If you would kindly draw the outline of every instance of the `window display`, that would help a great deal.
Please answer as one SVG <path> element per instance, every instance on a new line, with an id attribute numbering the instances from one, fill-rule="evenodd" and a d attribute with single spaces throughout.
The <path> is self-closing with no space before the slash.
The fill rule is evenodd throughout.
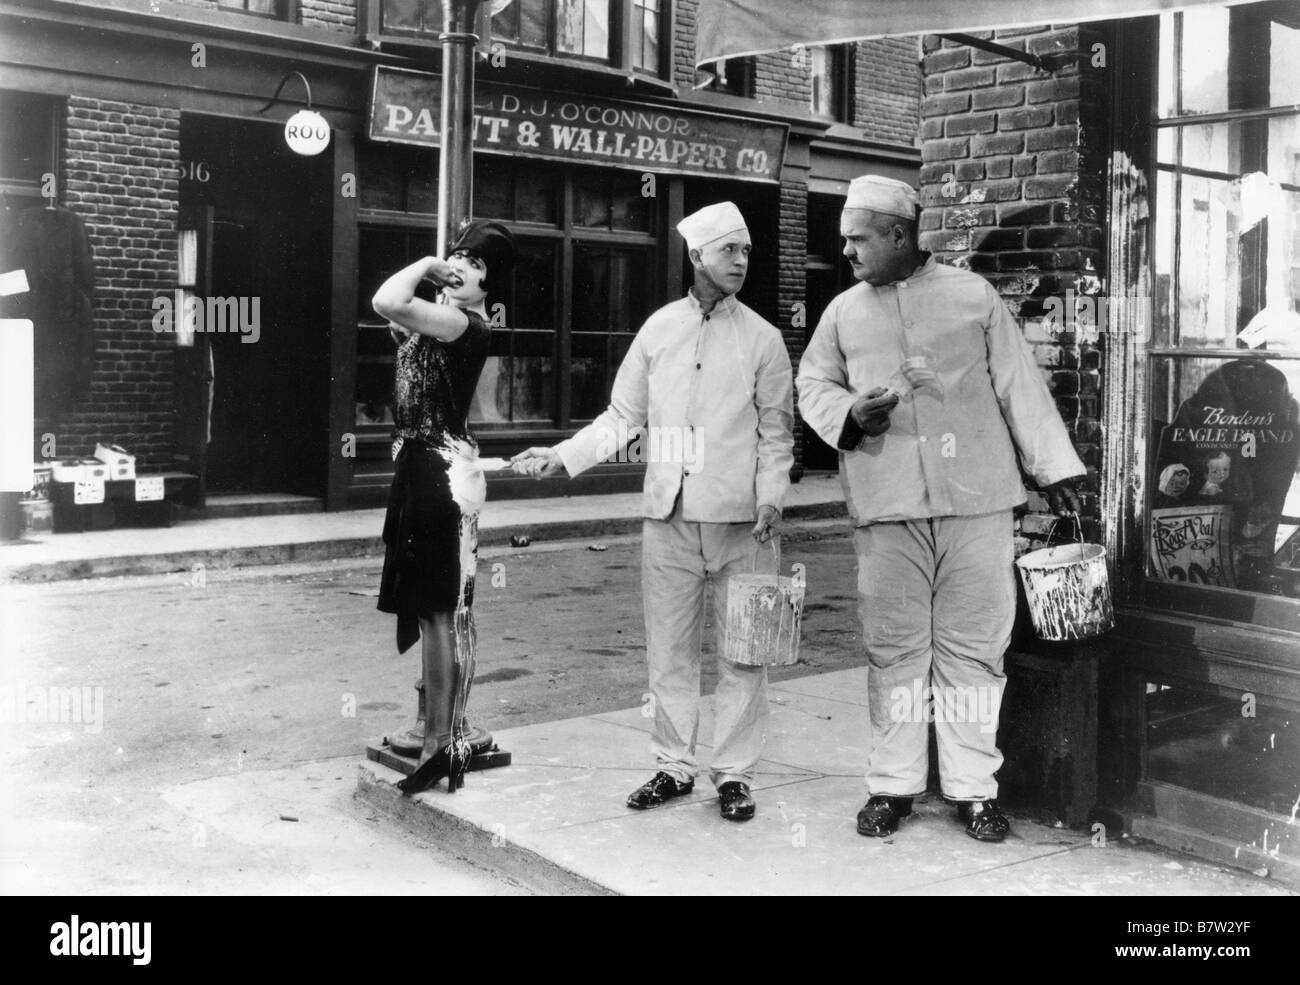
<path id="1" fill-rule="evenodd" d="M 1297 534 L 1300 529 L 1300 410 L 1300 315 L 1296 311 L 1300 274 L 1300 103 L 1300 24 L 1280 6 L 1265 5 L 1191 11 L 1162 18 L 1156 156 L 1154 336 L 1150 348 L 1151 420 L 1148 495 L 1147 575 L 1154 580 L 1300 599 L 1300 569 L 1295 566 Z"/>

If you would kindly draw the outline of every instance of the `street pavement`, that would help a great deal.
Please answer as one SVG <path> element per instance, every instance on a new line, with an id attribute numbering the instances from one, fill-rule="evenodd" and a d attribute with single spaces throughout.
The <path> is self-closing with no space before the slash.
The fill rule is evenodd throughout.
<path id="1" fill-rule="evenodd" d="M 380 560 L 373 558 L 6 586 L 0 592 L 0 892 L 506 892 L 522 890 L 399 832 L 352 796 L 364 744 L 408 723 L 414 709 L 418 653 L 395 654 L 393 618 L 375 610 Z M 624 537 L 481 551 L 478 595 L 479 661 L 470 714 L 495 730 L 638 705 L 645 690 L 638 538 Z M 842 667 L 852 656 L 852 593 L 845 589 L 810 613 L 804 663 L 786 676 Z M 852 586 L 847 540 L 813 531 L 805 551 L 813 577 Z M 40 721 L 41 700 L 55 688 L 89 689 L 75 721 Z"/>
<path id="2" fill-rule="evenodd" d="M 520 893 L 555 890 L 553 884 L 469 850 L 434 829 L 394 823 L 368 799 L 354 797 L 363 747 L 411 720 L 418 655 L 395 653 L 393 619 L 374 610 L 380 559 L 373 558 L 6 586 L 0 591 L 0 692 L 9 703 L 0 707 L 0 889 L 7 893 Z M 600 817 L 618 815 L 625 792 L 652 772 L 639 713 L 646 690 L 637 537 L 621 536 L 481 550 L 476 605 L 480 644 L 470 717 L 516 743 L 518 767 L 472 777 L 465 797 L 439 797 L 467 809 L 501 784 L 527 791 L 548 755 L 581 763 L 598 754 L 618 760 L 614 783 L 597 804 Z M 793 526 L 784 560 L 805 564 L 809 591 L 800 664 L 774 672 L 774 717 L 799 715 L 815 728 L 830 714 L 802 714 L 803 695 L 861 675 L 851 541 L 843 521 L 807 521 Z M 844 695 L 822 695 L 836 702 L 837 767 L 800 760 L 794 780 L 828 782 L 839 792 L 816 806 L 818 822 L 849 830 L 859 796 L 864 718 Z M 1259 894 L 1280 890 L 1252 877 L 1151 850 L 1106 858 L 1127 879 L 1154 871 L 1167 892 Z M 677 815 L 715 841 L 723 836 L 705 780 Z M 52 688 L 76 689 L 90 699 L 72 714 L 37 715 Z M 767 797 L 748 839 L 786 817 Z M 1055 839 L 1079 836 L 1037 828 L 1028 843 L 1050 855 Z M 970 891 L 997 892 L 998 876 L 971 871 Z M 1052 892 L 1061 882 L 1047 872 L 1025 883 L 1029 892 Z M 703 685 L 711 693 L 715 676 L 706 659 Z M 651 883 L 631 881 L 617 887 L 632 892 Z M 867 841 L 851 836 L 848 851 Z"/>

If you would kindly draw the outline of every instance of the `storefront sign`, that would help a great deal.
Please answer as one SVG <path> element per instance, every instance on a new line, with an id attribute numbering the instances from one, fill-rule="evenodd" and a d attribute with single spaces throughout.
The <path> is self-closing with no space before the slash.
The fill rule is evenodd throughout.
<path id="1" fill-rule="evenodd" d="M 658 106 L 499 85 L 479 85 L 475 92 L 474 149 L 481 152 L 609 165 L 632 170 L 779 183 L 788 130 L 785 125 Z M 372 80 L 369 135 L 373 140 L 435 146 L 440 143 L 440 79 L 435 75 L 377 65 Z"/>
<path id="2" fill-rule="evenodd" d="M 294 152 L 304 156 L 314 156 L 324 150 L 328 145 L 330 137 L 330 127 L 324 117 L 314 111 L 304 109 L 295 113 L 286 121 L 284 130 L 286 143 Z"/>

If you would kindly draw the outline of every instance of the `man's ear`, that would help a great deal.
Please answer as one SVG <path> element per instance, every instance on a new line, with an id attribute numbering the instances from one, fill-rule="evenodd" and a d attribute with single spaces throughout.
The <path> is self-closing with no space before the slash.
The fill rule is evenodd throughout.
<path id="1" fill-rule="evenodd" d="M 702 266 L 702 251 L 698 248 L 688 249 L 688 257 L 692 265 L 697 268 Z"/>

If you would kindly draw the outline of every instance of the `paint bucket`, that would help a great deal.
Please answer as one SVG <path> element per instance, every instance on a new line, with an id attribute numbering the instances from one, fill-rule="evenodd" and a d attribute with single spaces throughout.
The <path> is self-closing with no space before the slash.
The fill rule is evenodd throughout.
<path id="1" fill-rule="evenodd" d="M 772 574 L 734 574 L 728 579 L 726 617 L 723 657 L 733 663 L 751 666 L 787 666 L 797 663 L 805 588 L 804 578 Z"/>
<path id="2" fill-rule="evenodd" d="M 1081 524 L 1076 516 L 1078 542 L 1031 551 L 1015 561 L 1024 587 L 1035 631 L 1040 638 L 1050 641 L 1080 640 L 1098 636 L 1113 628 L 1114 620 L 1104 547 L 1083 542 Z M 1055 522 L 1048 534 L 1048 543 L 1055 529 Z"/>

